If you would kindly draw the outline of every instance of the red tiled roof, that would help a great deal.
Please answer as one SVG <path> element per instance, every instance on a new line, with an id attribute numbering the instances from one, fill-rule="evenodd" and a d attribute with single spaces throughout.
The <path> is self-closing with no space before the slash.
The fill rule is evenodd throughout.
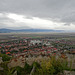
<path id="1" fill-rule="evenodd" d="M 52 53 L 49 51 L 47 51 L 47 53 Z"/>
<path id="2" fill-rule="evenodd" d="M 25 53 L 27 50 L 24 50 Z"/>
<path id="3" fill-rule="evenodd" d="M 6 54 L 12 54 L 10 52 L 6 52 Z"/>

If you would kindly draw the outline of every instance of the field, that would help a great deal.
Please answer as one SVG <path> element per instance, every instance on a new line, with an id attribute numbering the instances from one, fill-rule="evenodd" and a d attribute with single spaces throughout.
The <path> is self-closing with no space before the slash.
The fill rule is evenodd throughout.
<path id="1" fill-rule="evenodd" d="M 25 37 L 29 37 L 36 38 L 44 37 L 53 38 L 58 38 L 56 39 L 60 38 L 64 39 L 62 38 L 67 39 L 75 39 L 75 33 L 43 33 L 39 32 L 41 33 L 0 33 L 0 40 L 6 40 L 13 39 L 17 39 Z"/>

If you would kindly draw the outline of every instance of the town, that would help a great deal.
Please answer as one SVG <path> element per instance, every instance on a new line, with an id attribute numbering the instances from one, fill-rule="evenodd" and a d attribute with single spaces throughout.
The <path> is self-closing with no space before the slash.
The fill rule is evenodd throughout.
<path id="1" fill-rule="evenodd" d="M 6 41 L 5 39 L 5 41 L 1 41 L 0 44 L 0 53 L 5 54 L 12 56 L 16 56 L 20 54 L 25 53 L 25 55 L 29 56 L 27 55 L 33 55 L 37 56 L 41 54 L 43 55 L 47 55 L 46 56 L 51 54 L 55 54 L 59 52 L 62 53 L 66 52 L 65 51 L 69 52 L 73 52 L 74 54 L 75 50 L 75 40 L 71 39 L 65 39 L 59 38 L 61 39 L 46 37 L 38 37 L 40 38 L 36 37 L 38 38 L 26 37 L 22 37 L 24 38 L 13 39 L 15 40 L 10 40 Z"/>
<path id="2" fill-rule="evenodd" d="M 30 35 L 29 33 L 26 37 L 26 33 L 25 35 L 21 34 L 20 36 L 18 33 L 18 36 L 17 34 L 15 38 L 15 35 L 10 35 L 8 38 L 11 36 L 12 37 L 11 40 L 7 39 L 4 40 L 3 38 L 3 41 L 1 37 L 0 46 L 0 54 L 4 54 L 7 55 L 12 58 L 9 62 L 8 65 L 9 68 L 15 67 L 17 66 L 24 67 L 26 61 L 29 65 L 32 65 L 34 61 L 39 63 L 43 60 L 42 59 L 46 60 L 44 59 L 48 60 L 50 57 L 55 56 L 57 58 L 63 58 L 67 60 L 67 58 L 69 63 L 71 60 L 72 57 L 72 64 L 73 62 L 72 67 L 72 69 L 75 69 L 75 39 L 74 41 L 75 37 L 73 36 L 65 36 L 65 33 L 64 35 L 60 35 L 60 34 L 58 35 L 46 34 L 40 35 L 42 34 L 36 34 L 36 35 L 35 34 L 31 34 L 31 36 L 28 35 Z M 2 59 L 0 56 L 0 60 L 2 61 Z M 61 36 L 59 38 L 59 35 Z M 69 64 L 70 67 L 70 62 Z M 33 35 L 34 35 L 35 35 L 34 37 Z"/>

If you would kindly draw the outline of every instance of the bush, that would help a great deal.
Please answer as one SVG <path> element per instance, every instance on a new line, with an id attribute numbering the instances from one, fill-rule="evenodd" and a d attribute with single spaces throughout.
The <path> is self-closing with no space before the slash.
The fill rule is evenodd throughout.
<path id="1" fill-rule="evenodd" d="M 24 70 L 26 74 L 30 74 L 31 71 L 33 66 L 28 65 L 30 64 L 25 63 Z"/>
<path id="2" fill-rule="evenodd" d="M 47 61 L 43 60 L 42 61 L 40 67 L 38 68 L 34 75 L 57 75 L 59 73 L 63 73 L 64 70 L 68 69 L 68 64 L 67 60 L 63 59 L 59 58 L 61 59 L 58 58 L 57 60 L 53 55 L 50 59 L 51 60 L 45 60 Z"/>
<path id="3" fill-rule="evenodd" d="M 23 75 L 23 73 L 24 69 L 18 66 L 16 67 L 17 75 Z"/>
<path id="4" fill-rule="evenodd" d="M 13 75 L 13 74 L 15 70 L 15 68 L 11 68 L 11 69 L 7 66 L 8 62 L 8 61 L 1 63 L 1 67 L 4 69 L 1 71 L 0 70 L 0 75 Z"/>
<path id="5" fill-rule="evenodd" d="M 2 60 L 4 61 L 8 61 L 12 58 L 11 57 L 5 54 L 0 54 L 0 57 L 2 57 Z"/>

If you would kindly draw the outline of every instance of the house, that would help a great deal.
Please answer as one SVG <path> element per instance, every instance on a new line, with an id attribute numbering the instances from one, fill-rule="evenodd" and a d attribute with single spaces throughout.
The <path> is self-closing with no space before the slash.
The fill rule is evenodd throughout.
<path id="1" fill-rule="evenodd" d="M 35 45 L 36 43 L 39 44 L 43 42 L 39 40 L 38 40 L 31 40 L 30 43 L 31 44 Z"/>

